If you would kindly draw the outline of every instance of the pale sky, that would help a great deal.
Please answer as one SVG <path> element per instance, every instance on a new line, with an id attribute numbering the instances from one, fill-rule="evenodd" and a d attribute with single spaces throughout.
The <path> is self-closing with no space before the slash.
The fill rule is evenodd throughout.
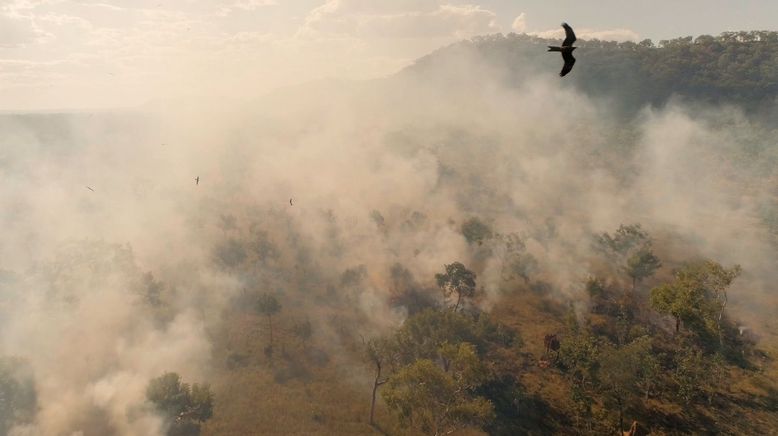
<path id="1" fill-rule="evenodd" d="M 161 99 L 207 96 L 252 97 L 275 88 L 323 78 L 363 79 L 388 75 L 438 47 L 479 34 L 525 32 L 552 36 L 560 34 L 560 21 L 572 23 L 580 37 L 621 40 L 664 39 L 685 35 L 716 34 L 726 30 L 775 30 L 778 17 L 778 0 L 659 0 L 655 1 L 619 0 L 580 1 L 560 0 L 139 0 L 0 0 L 0 110 L 68 109 L 135 106 Z"/>

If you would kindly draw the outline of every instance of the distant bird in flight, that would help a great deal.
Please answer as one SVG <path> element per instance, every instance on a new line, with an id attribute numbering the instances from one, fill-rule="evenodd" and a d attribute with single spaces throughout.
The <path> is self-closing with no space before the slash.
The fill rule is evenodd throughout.
<path id="1" fill-rule="evenodd" d="M 90 188 L 92 187 L 86 186 L 86 188 L 93 192 L 94 192 L 94 189 Z"/>
<path id="2" fill-rule="evenodd" d="M 291 207 L 292 205 L 293 207 L 293 200 L 291 197 L 289 201 Z"/>
<path id="3" fill-rule="evenodd" d="M 571 71 L 576 60 L 571 53 L 578 47 L 573 47 L 572 45 L 577 39 L 573 30 L 567 23 L 562 23 L 562 27 L 565 29 L 566 37 L 561 47 L 552 46 L 548 46 L 548 52 L 560 52 L 564 61 L 564 65 L 559 76 L 563 77 Z"/>
<path id="4" fill-rule="evenodd" d="M 196 183 L 196 185 L 199 185 L 199 181 L 200 179 L 198 175 L 195 179 Z"/>

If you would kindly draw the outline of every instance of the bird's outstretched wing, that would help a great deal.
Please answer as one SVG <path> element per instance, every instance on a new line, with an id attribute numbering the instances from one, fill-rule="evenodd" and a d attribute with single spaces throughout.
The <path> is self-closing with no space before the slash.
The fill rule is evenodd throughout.
<path id="1" fill-rule="evenodd" d="M 565 29 L 566 37 L 562 44 L 562 46 L 572 46 L 572 45 L 577 39 L 575 34 L 572 28 L 566 23 L 562 23 L 562 27 Z"/>
<path id="2" fill-rule="evenodd" d="M 571 52 L 562 52 L 562 56 L 564 60 L 564 65 L 560 73 L 560 76 L 563 77 L 571 71 L 576 61 Z"/>

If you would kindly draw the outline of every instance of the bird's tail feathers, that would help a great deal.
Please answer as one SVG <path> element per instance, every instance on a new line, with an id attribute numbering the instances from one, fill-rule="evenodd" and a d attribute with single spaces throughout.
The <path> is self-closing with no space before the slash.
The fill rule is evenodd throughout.
<path id="1" fill-rule="evenodd" d="M 548 46 L 548 52 L 560 52 L 562 51 L 561 47 L 552 46 Z"/>

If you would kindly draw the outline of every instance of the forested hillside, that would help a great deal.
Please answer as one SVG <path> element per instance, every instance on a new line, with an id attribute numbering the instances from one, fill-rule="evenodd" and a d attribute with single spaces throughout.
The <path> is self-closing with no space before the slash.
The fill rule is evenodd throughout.
<path id="1" fill-rule="evenodd" d="M 242 108 L 208 108 L 195 115 L 132 117 L 125 114 L 1 116 L 0 169 L 8 180 L 0 193 L 10 206 L 0 220 L 9 234 L 0 249 L 15 254 L 0 269 L 0 325 L 7 354 L 0 362 L 0 434 L 296 435 L 472 435 L 619 434 L 768 434 L 778 429 L 778 138 L 775 119 L 778 84 L 778 33 L 749 32 L 641 44 L 580 41 L 574 72 L 560 80 L 560 56 L 544 51 L 548 41 L 524 35 L 490 36 L 440 49 L 393 77 L 357 83 L 318 83 L 280 90 Z M 34 213 L 36 196 L 58 202 L 59 212 Z M 91 237 L 94 229 L 113 235 L 111 240 Z M 72 351 L 81 342 L 90 344 L 82 354 Z"/>
<path id="2" fill-rule="evenodd" d="M 641 42 L 577 41 L 575 74 L 565 78 L 565 82 L 593 96 L 612 98 L 632 113 L 648 104 L 663 105 L 672 95 L 700 102 L 736 104 L 750 110 L 773 110 L 778 90 L 778 32 L 753 31 L 749 32 L 727 32 L 717 36 L 685 37 L 653 43 L 650 39 Z M 548 46 L 560 42 L 522 34 L 496 34 L 449 46 L 419 60 L 409 71 L 421 74 L 446 59 L 472 56 L 485 64 L 497 65 L 506 72 L 505 82 L 512 84 L 522 83 L 540 72 L 546 74 L 561 68 L 561 60 L 544 50 Z"/>
<path id="3" fill-rule="evenodd" d="M 555 82 L 560 60 L 543 49 L 552 42 L 523 35 L 482 37 L 434 52 L 386 84 L 397 93 L 385 101 L 405 108 L 420 103 L 380 140 L 401 156 L 432 152 L 438 165 L 435 192 L 452 190 L 461 213 L 453 217 L 420 205 L 418 211 L 388 204 L 368 213 L 375 232 L 390 246 L 410 236 L 412 247 L 379 267 L 358 256 L 351 266 L 305 282 L 316 305 L 330 306 L 327 321 L 340 351 L 329 354 L 328 345 L 301 335 L 299 301 L 290 296 L 277 298 L 288 307 L 275 316 L 287 334 L 280 357 L 265 328 L 257 343 L 225 355 L 243 379 L 264 365 L 275 379 L 259 381 L 262 387 L 305 404 L 298 421 L 285 423 L 290 432 L 421 434 L 615 434 L 636 424 L 637 434 L 756 434 L 777 427 L 778 395 L 775 323 L 769 318 L 777 303 L 772 286 L 761 281 L 775 262 L 753 262 L 753 252 L 774 253 L 774 200 L 756 180 L 765 176 L 772 187 L 776 152 L 775 126 L 764 113 L 774 111 L 778 76 L 778 33 L 754 32 L 646 43 L 581 42 L 575 72 L 563 82 Z M 453 231 L 464 249 L 424 277 L 413 264 L 441 248 L 418 235 Z M 566 196 L 579 193 L 590 200 L 600 188 L 589 174 L 603 171 L 638 197 L 627 200 L 636 210 L 621 209 L 622 193 L 584 205 Z M 337 307 L 360 307 L 377 286 L 393 321 L 376 331 L 362 309 L 344 310 Z M 646 149 L 680 140 L 651 130 L 688 129 L 695 125 L 679 144 L 661 151 L 672 168 L 648 169 Z M 715 223 L 721 201 L 750 202 L 737 196 L 761 199 L 738 209 L 749 219 Z M 359 367 L 362 382 L 327 385 L 333 367 L 346 372 Z M 590 208 L 617 208 L 611 228 L 596 227 Z M 551 162 L 584 185 L 517 162 Z M 519 97 L 515 107 L 490 94 L 507 86 L 511 96 L 540 92 L 546 99 Z M 739 233 L 765 235 L 758 246 L 722 241 Z M 257 391 L 253 401 L 238 400 L 247 416 L 258 401 L 269 409 L 274 400 Z M 471 108 L 431 114 L 446 104 L 468 104 L 487 111 Z M 218 418 L 206 428 L 218 435 L 232 427 Z M 726 200 L 689 186 L 693 182 L 721 192 Z M 652 105 L 656 111 L 653 127 L 639 111 Z M 669 217 L 685 207 L 693 209 L 681 222 Z M 492 183 L 514 177 L 524 181 L 500 188 Z M 544 92 L 551 83 L 562 83 L 565 93 Z M 247 388 L 232 386 L 229 396 L 242 397 Z M 420 82 L 423 97 L 409 95 L 408 83 L 414 91 Z M 283 250 L 263 242 L 265 254 Z M 257 415 L 250 421 L 263 426 L 266 419 Z M 550 117 L 573 118 L 559 124 Z M 247 247 L 246 266 L 254 261 Z M 554 129 L 573 129 L 569 136 Z"/>

